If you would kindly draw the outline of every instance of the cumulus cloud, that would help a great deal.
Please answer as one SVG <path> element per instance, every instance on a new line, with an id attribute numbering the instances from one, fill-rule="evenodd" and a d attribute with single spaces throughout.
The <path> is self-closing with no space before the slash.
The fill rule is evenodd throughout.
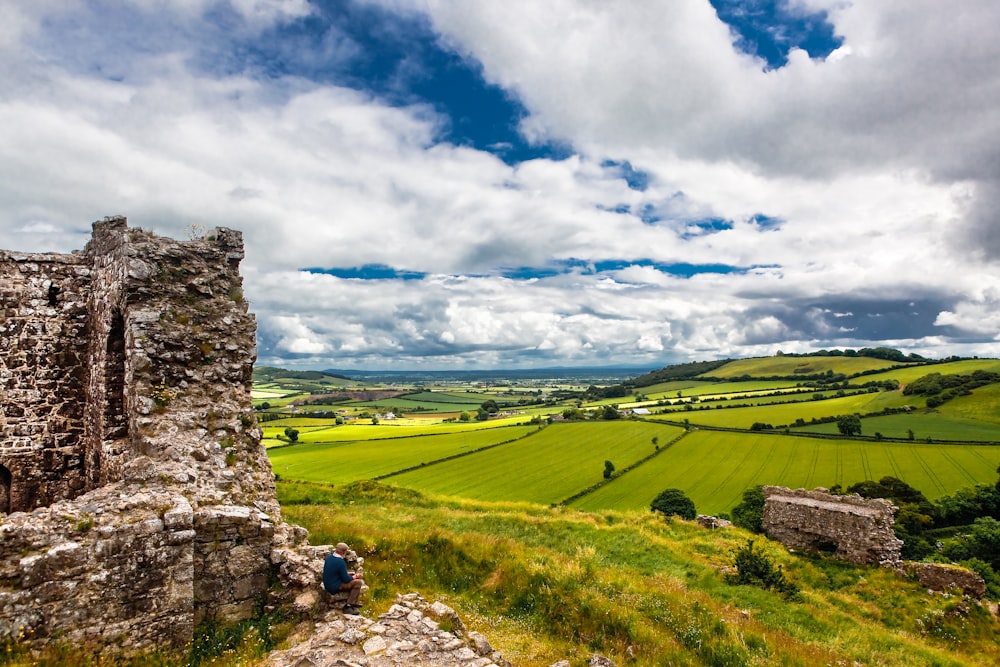
<path id="1" fill-rule="evenodd" d="M 0 216 L 0 248 L 67 251 L 85 245 L 91 220 L 126 213 L 133 224 L 182 238 L 191 224 L 244 230 L 246 291 L 259 320 L 261 361 L 324 367 L 497 366 L 630 363 L 657 366 L 670 361 L 894 342 L 924 354 L 997 354 L 1000 239 L 993 214 L 1000 202 L 998 44 L 990 32 L 1000 12 L 989 2 L 963 2 L 961 9 L 927 0 L 879 3 L 796 0 L 803 11 L 825 10 L 845 44 L 822 61 L 793 49 L 785 66 L 774 70 L 734 46 L 734 35 L 705 1 L 598 3 L 575 0 L 509 3 L 389 0 L 369 5 L 425 17 L 439 41 L 525 108 L 520 129 L 528 138 L 570 146 L 570 154 L 509 163 L 496 154 L 445 140 L 456 119 L 415 95 L 390 100 L 365 86 L 319 76 L 364 53 L 331 22 L 312 43 L 316 50 L 292 54 L 290 44 L 271 61 L 250 57 L 252 38 L 281 39 L 281 29 L 329 20 L 307 0 L 180 0 L 134 3 L 29 3 L 13 8 L 0 30 Z M 343 278 L 320 271 L 384 266 L 398 278 Z M 294 56 L 319 74 L 287 73 L 281 66 Z"/>

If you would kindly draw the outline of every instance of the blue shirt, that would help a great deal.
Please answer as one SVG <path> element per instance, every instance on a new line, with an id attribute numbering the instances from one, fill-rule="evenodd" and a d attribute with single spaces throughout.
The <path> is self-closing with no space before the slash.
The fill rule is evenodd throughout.
<path id="1" fill-rule="evenodd" d="M 348 572 L 345 560 L 341 557 L 335 554 L 331 554 L 325 558 L 323 574 L 323 585 L 326 590 L 333 593 L 339 592 L 341 584 L 353 582 L 355 580 Z"/>

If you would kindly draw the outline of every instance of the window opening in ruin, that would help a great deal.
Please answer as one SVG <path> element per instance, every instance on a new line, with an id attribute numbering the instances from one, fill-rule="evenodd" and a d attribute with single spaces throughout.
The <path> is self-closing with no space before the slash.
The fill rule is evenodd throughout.
<path id="1" fill-rule="evenodd" d="M 10 503 L 12 479 L 10 470 L 4 466 L 0 464 L 0 513 L 10 513 Z"/>
<path id="2" fill-rule="evenodd" d="M 834 541 L 826 539 L 819 539 L 814 544 L 815 549 L 820 553 L 826 555 L 835 555 L 839 549 L 839 545 Z"/>
<path id="3" fill-rule="evenodd" d="M 105 407 L 105 439 L 112 439 L 123 437 L 126 433 L 127 425 L 124 406 L 125 344 L 125 331 L 123 315 L 118 311 L 113 314 L 107 341 L 105 369 L 106 400 Z"/>
<path id="4" fill-rule="evenodd" d="M 60 290 L 58 286 L 54 284 L 50 284 L 48 288 L 48 305 L 54 307 L 58 305 L 58 297 Z"/>

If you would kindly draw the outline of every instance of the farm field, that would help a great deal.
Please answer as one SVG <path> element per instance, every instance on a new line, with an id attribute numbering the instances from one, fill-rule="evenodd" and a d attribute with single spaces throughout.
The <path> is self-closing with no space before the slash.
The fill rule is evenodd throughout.
<path id="1" fill-rule="evenodd" d="M 521 395 L 534 397 L 540 383 L 491 387 L 452 384 L 434 391 L 412 386 L 405 401 L 443 412 L 402 410 L 399 419 L 374 424 L 366 417 L 335 426 L 332 419 L 303 418 L 301 411 L 326 408 L 312 405 L 274 411 L 290 416 L 262 423 L 267 445 L 285 444 L 277 439 L 290 426 L 300 430 L 296 447 L 269 449 L 277 473 L 294 479 L 338 483 L 367 479 L 511 439 L 509 427 L 520 424 L 524 438 L 490 450 L 386 477 L 385 484 L 484 501 L 559 503 L 597 484 L 598 489 L 571 502 L 580 509 L 646 509 L 653 496 L 672 485 L 687 491 L 702 512 L 730 511 L 747 487 L 760 483 L 807 487 L 849 484 L 886 475 L 897 476 L 934 499 L 978 482 L 991 483 L 1000 455 L 1000 410 L 1000 385 L 988 385 L 927 411 L 924 396 L 906 396 L 900 391 L 871 391 L 834 397 L 843 385 L 809 387 L 802 394 L 767 396 L 754 394 L 794 391 L 797 379 L 707 381 L 688 378 L 635 389 L 648 400 L 636 403 L 634 394 L 616 399 L 586 400 L 581 393 L 549 398 L 546 404 L 521 408 L 516 416 L 461 422 L 453 419 L 459 411 L 474 413 L 490 397 L 502 405 Z M 1000 360 L 971 360 L 921 365 L 855 377 L 853 383 L 895 379 L 905 384 L 934 371 L 944 375 L 1000 368 Z M 742 360 L 737 377 L 769 374 L 790 361 L 816 363 L 839 373 L 860 361 L 863 368 L 893 366 L 883 360 L 813 357 Z M 910 412 L 862 418 L 862 439 L 841 439 L 835 423 L 809 424 L 810 420 L 857 413 L 863 415 L 909 406 Z M 683 430 L 675 424 L 687 421 L 692 430 L 677 443 L 631 471 L 602 486 L 605 460 L 619 471 L 653 453 L 652 437 L 663 447 Z M 655 413 L 640 419 L 596 420 L 607 403 L 626 408 L 642 403 Z M 680 391 L 682 400 L 702 397 L 688 408 L 659 406 L 648 399 L 658 394 L 672 402 Z M 790 429 L 789 435 L 748 430 L 757 422 Z M 580 406 L 589 419 L 562 422 L 562 412 Z M 913 441 L 885 442 L 872 440 L 877 431 L 887 438 L 906 439 L 912 429 Z M 337 405 L 363 415 L 360 400 Z M 358 393 L 386 391 L 385 387 L 359 386 Z M 720 432 L 701 427 L 737 429 L 741 432 Z M 384 407 L 395 399 L 366 402 Z M 927 444 L 927 439 L 962 444 Z M 719 395 L 742 398 L 704 400 Z M 554 421 L 536 434 L 540 424 Z"/>
<path id="2" fill-rule="evenodd" d="M 700 384 L 681 391 L 681 399 L 693 396 L 722 395 L 726 396 L 743 395 L 751 395 L 755 393 L 763 393 L 794 389 L 797 383 L 792 380 L 751 380 L 743 382 L 713 382 Z M 668 394 L 665 398 L 672 398 Z M 673 392 L 675 398 L 677 392 Z"/>
<path id="3" fill-rule="evenodd" d="M 959 441 L 980 441 L 1000 444 L 1000 425 L 979 420 L 952 416 L 938 412 L 927 413 L 913 412 L 912 413 L 869 417 L 862 419 L 862 434 L 870 436 L 879 433 L 888 438 L 908 438 L 909 431 L 913 431 L 915 441 L 924 441 L 929 438 L 936 441 L 942 440 Z M 792 427 L 792 432 L 804 432 L 834 434 L 838 433 L 837 425 L 833 422 L 822 424 L 811 424 L 801 427 Z"/>
<path id="4" fill-rule="evenodd" d="M 1000 360 L 994 359 L 969 359 L 957 361 L 909 367 L 892 370 L 867 377 L 865 379 L 894 379 L 905 385 L 931 373 L 939 373 L 943 375 L 964 374 L 970 374 L 977 370 L 1000 372 Z"/>
<path id="5" fill-rule="evenodd" d="M 538 426 L 517 426 L 513 427 L 475 430 L 453 433 L 396 438 L 387 440 L 344 441 L 333 443 L 302 444 L 270 449 L 268 453 L 273 469 L 284 479 L 339 484 L 368 479 L 457 454 L 468 452 L 487 446 L 524 437 L 537 430 Z"/>
<path id="6" fill-rule="evenodd" d="M 417 410 L 433 412 L 460 412 L 464 410 L 475 412 L 481 403 L 494 395 L 482 394 L 470 394 L 458 395 L 446 392 L 439 392 L 423 391 L 423 392 L 378 400 L 364 401 L 353 401 L 349 404 L 353 407 L 377 407 L 387 409 L 400 409 L 407 412 Z M 497 399 L 499 404 L 503 399 Z"/>
<path id="7" fill-rule="evenodd" d="M 816 401 L 808 400 L 731 408 L 719 408 L 684 410 L 655 415 L 651 418 L 673 421 L 689 420 L 691 424 L 747 429 L 757 422 L 778 425 L 791 425 L 798 419 L 808 420 L 845 414 L 875 412 L 890 407 L 898 407 L 913 403 L 912 398 L 897 392 L 866 393 Z"/>
<path id="8" fill-rule="evenodd" d="M 1000 458 L 1000 447 L 969 445 L 941 445 L 863 442 L 762 434 L 709 431 L 693 431 L 649 461 L 570 505 L 585 510 L 616 509 L 648 509 L 650 501 L 664 488 L 679 487 L 693 500 L 700 513 L 728 512 L 740 501 L 743 490 L 758 484 L 780 485 L 795 488 L 829 487 L 838 483 L 845 486 L 868 479 L 875 480 L 887 475 L 903 479 L 933 499 L 973 484 L 994 482 Z"/>
<path id="9" fill-rule="evenodd" d="M 988 385 L 974 390 L 971 395 L 957 397 L 936 409 L 945 416 L 977 420 L 1000 425 L 1000 385 Z"/>
<path id="10" fill-rule="evenodd" d="M 288 443 L 277 440 L 277 435 L 282 433 L 286 427 L 294 427 L 300 431 L 299 443 L 331 443 L 391 439 L 444 434 L 491 430 L 517 425 L 526 421 L 522 414 L 520 418 L 496 419 L 483 422 L 474 421 L 464 422 L 447 422 L 420 420 L 401 420 L 374 425 L 370 423 L 351 423 L 335 426 L 332 421 L 301 417 L 276 420 L 263 424 L 265 443 L 271 447 Z"/>
<path id="11" fill-rule="evenodd" d="M 617 468 L 623 468 L 654 452 L 653 437 L 663 444 L 682 431 L 676 427 L 638 422 L 591 422 L 554 424 L 522 440 L 477 454 L 387 478 L 384 483 L 440 494 L 453 495 L 480 500 L 519 501 L 547 504 L 557 503 L 589 486 L 603 480 L 604 460 L 611 460 Z"/>
<path id="12" fill-rule="evenodd" d="M 708 377 L 725 378 L 784 376 L 788 377 L 823 374 L 830 370 L 834 373 L 853 374 L 879 369 L 888 369 L 901 363 L 868 357 L 820 356 L 797 357 L 775 356 L 776 357 L 740 359 L 732 361 L 719 368 L 703 374 Z"/>

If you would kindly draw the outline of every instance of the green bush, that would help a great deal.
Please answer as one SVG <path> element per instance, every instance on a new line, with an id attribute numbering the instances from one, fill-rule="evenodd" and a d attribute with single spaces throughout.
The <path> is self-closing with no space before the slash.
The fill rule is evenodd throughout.
<path id="1" fill-rule="evenodd" d="M 734 553 L 734 566 L 738 572 L 728 577 L 729 583 L 740 585 L 750 585 L 775 591 L 787 597 L 795 596 L 798 592 L 798 587 L 787 579 L 780 565 L 775 566 L 769 556 L 762 551 L 754 548 L 754 540 L 749 540 L 746 545 L 738 548 Z"/>
<path id="2" fill-rule="evenodd" d="M 651 510 L 655 512 L 659 512 L 666 516 L 671 516 L 676 515 L 684 519 L 691 520 L 696 519 L 696 510 L 693 501 L 684 494 L 680 489 L 672 488 L 668 488 L 659 494 L 651 503 Z"/>
<path id="3" fill-rule="evenodd" d="M 765 497 L 760 484 L 744 491 L 741 503 L 734 507 L 732 514 L 732 521 L 736 525 L 752 532 L 760 534 L 764 532 L 762 523 Z"/>

